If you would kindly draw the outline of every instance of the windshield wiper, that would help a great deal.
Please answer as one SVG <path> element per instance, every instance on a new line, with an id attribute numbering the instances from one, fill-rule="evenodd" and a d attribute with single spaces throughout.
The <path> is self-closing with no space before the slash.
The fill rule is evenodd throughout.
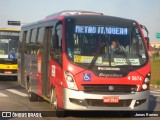
<path id="1" fill-rule="evenodd" d="M 103 50 L 105 46 L 105 44 L 103 44 L 99 46 L 98 49 L 97 53 L 95 54 L 88 68 L 89 69 L 93 68 L 93 67 L 95 64 L 99 56 Z"/>
<path id="2" fill-rule="evenodd" d="M 120 44 L 117 44 L 118 50 L 118 52 L 122 54 L 124 57 L 129 67 L 129 71 L 130 70 L 134 69 L 132 67 L 132 65 L 128 57 L 127 56 L 127 55 L 123 48 Z"/>

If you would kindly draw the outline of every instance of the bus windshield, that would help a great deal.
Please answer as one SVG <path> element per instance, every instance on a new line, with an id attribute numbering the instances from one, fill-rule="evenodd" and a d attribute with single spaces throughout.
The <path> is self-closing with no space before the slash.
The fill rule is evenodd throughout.
<path id="1" fill-rule="evenodd" d="M 17 56 L 17 50 L 18 44 L 18 40 L 12 39 L 0 39 L 0 58 L 16 58 Z"/>
<path id="2" fill-rule="evenodd" d="M 122 23 L 124 25 L 115 25 L 103 24 L 97 21 L 97 24 L 74 23 L 74 24 L 69 22 L 67 23 L 66 28 L 66 49 L 67 55 L 70 61 L 71 61 L 75 64 L 80 65 L 84 67 L 97 66 L 127 66 L 138 67 L 142 66 L 147 63 L 147 58 L 148 58 L 146 49 L 139 28 L 134 25 L 134 27 L 126 26 Z"/>

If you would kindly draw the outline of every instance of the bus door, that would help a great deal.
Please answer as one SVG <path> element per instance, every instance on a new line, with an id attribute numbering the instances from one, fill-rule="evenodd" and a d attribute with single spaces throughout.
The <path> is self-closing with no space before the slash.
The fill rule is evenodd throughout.
<path id="1" fill-rule="evenodd" d="M 53 84 L 55 89 L 56 85 L 60 86 L 61 84 L 61 80 L 63 79 L 62 60 L 62 21 L 58 21 L 60 20 L 56 21 L 55 26 L 54 24 L 53 35 L 51 42 L 50 55 L 50 80 L 51 84 Z M 59 88 L 58 86 L 56 90 L 59 91 L 55 93 L 61 94 L 60 93 Z"/>
<path id="2" fill-rule="evenodd" d="M 42 59 L 41 65 L 42 63 L 41 72 L 42 77 L 41 75 L 42 81 L 42 95 L 48 97 L 49 97 L 49 92 L 50 94 L 49 89 L 49 83 L 50 85 L 49 76 L 49 52 L 50 46 L 49 41 L 51 41 L 52 35 L 52 31 L 53 27 L 46 27 L 45 30 L 44 38 L 43 43 Z"/>

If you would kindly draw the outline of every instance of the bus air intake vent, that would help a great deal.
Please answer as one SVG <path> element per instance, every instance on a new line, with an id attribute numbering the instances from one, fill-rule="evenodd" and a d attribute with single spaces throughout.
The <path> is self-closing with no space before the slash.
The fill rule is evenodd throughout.
<path id="1" fill-rule="evenodd" d="M 82 90 L 85 92 L 93 92 L 91 93 L 100 92 L 104 92 L 110 94 L 120 94 L 131 93 L 135 93 L 137 90 L 137 86 L 135 85 L 99 85 L 96 84 L 92 85 L 82 85 Z"/>

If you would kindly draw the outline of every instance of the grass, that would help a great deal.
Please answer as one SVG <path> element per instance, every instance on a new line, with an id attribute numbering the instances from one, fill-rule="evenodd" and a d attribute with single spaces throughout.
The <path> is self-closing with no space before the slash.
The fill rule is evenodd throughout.
<path id="1" fill-rule="evenodd" d="M 155 60 L 151 61 L 151 84 L 156 85 L 160 85 L 160 60 Z"/>

